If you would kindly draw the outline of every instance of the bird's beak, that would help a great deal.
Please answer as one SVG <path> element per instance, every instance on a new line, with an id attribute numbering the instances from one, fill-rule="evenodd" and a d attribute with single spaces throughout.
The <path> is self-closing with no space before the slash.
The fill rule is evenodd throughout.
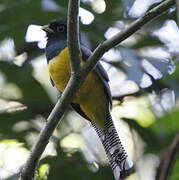
<path id="1" fill-rule="evenodd" d="M 49 33 L 54 33 L 54 31 L 50 28 L 48 24 L 43 26 L 42 25 L 41 29 L 46 32 Z"/>

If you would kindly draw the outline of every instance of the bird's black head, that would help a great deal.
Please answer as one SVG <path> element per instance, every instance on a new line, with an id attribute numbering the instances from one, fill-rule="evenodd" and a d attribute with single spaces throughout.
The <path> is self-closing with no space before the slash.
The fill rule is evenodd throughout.
<path id="1" fill-rule="evenodd" d="M 61 19 L 58 19 L 54 20 L 49 24 L 42 26 L 42 30 L 43 30 L 47 33 L 47 37 L 48 39 L 55 38 L 61 38 L 66 39 L 67 37 L 67 25 L 66 20 Z"/>
<path id="2" fill-rule="evenodd" d="M 42 26 L 42 30 L 44 30 L 47 34 L 47 38 L 46 53 L 47 61 L 48 61 L 59 54 L 59 52 L 67 46 L 67 25 L 66 20 L 62 19 L 58 19 L 50 22 L 49 24 Z"/>

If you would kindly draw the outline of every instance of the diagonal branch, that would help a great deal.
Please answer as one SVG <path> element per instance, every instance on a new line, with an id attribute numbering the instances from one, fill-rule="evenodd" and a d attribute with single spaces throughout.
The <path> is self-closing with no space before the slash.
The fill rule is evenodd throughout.
<path id="1" fill-rule="evenodd" d="M 88 62 L 89 63 L 86 63 L 83 69 L 84 74 L 88 73 L 96 64 L 98 61 L 103 55 L 106 52 L 110 49 L 116 46 L 123 41 L 129 37 L 137 31 L 143 26 L 152 20 L 166 11 L 174 5 L 176 4 L 176 0 L 166 0 L 156 7 L 152 9 L 148 12 L 142 17 L 133 22 L 130 26 L 121 32 L 118 33 L 111 38 L 101 43 L 94 51 L 92 55 L 92 56 L 89 57 Z"/>
<path id="2" fill-rule="evenodd" d="M 69 9 L 68 14 L 69 12 L 68 18 L 70 18 L 68 21 L 68 28 L 70 28 L 68 31 L 68 46 L 70 51 L 72 70 L 72 74 L 70 79 L 65 90 L 52 111 L 47 120 L 47 122 L 42 129 L 38 138 L 33 147 L 25 165 L 22 170 L 20 180 L 32 180 L 34 176 L 35 170 L 37 166 L 41 156 L 46 147 L 53 132 L 56 127 L 61 119 L 64 113 L 70 104 L 72 99 L 82 83 L 83 83 L 85 79 L 88 74 L 93 68 L 97 62 L 102 56 L 106 51 L 115 46 L 133 34 L 144 25 L 148 22 L 164 12 L 175 4 L 175 0 L 167 0 L 162 3 L 158 6 L 150 11 L 143 17 L 137 20 L 121 33 L 118 34 L 112 38 L 103 42 L 103 43 L 98 46 L 92 55 L 89 59 L 89 63 L 83 66 L 82 70 L 81 72 L 80 65 L 80 48 L 79 44 L 78 23 L 78 18 L 79 0 L 69 0 Z M 72 34 L 72 29 L 74 31 Z"/>

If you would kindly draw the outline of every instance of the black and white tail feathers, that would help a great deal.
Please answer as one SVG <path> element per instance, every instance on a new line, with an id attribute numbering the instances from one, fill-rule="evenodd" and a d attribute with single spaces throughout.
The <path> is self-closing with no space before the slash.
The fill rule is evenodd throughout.
<path id="1" fill-rule="evenodd" d="M 128 176 L 131 172 L 133 167 L 133 163 L 128 157 L 120 140 L 114 125 L 111 116 L 109 112 L 107 119 L 105 126 L 106 126 L 106 130 L 102 130 L 95 122 L 91 122 L 103 145 L 104 148 L 110 164 L 112 168 L 113 172 L 114 175 L 116 180 L 119 180 Z"/>

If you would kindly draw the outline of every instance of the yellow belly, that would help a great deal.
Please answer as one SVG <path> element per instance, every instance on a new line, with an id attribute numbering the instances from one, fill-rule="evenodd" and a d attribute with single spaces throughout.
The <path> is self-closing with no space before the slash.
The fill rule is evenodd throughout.
<path id="1" fill-rule="evenodd" d="M 74 99 L 73 98 L 73 102 L 79 104 L 83 112 L 87 115 L 89 119 L 94 121 L 103 128 L 105 123 L 107 110 L 108 110 L 108 105 L 107 100 L 102 82 L 94 71 L 90 72 L 85 81 L 78 91 Z M 56 87 L 62 92 L 63 92 L 69 80 L 70 76 L 70 68 L 69 53 L 67 48 L 65 48 L 59 55 L 51 60 L 49 64 L 49 73 Z"/>

